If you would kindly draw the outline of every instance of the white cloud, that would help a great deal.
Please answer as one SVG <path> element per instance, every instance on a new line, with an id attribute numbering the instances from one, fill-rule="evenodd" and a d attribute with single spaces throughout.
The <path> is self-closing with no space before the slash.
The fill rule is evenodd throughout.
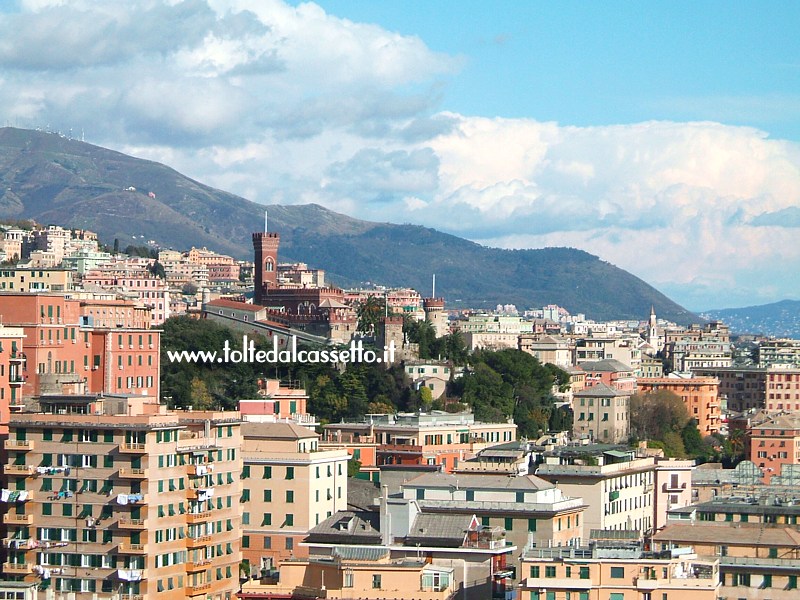
<path id="1" fill-rule="evenodd" d="M 260 202 L 319 203 L 355 216 L 382 221 L 415 222 L 506 247 L 573 246 L 583 248 L 639 275 L 696 308 L 725 303 L 721 298 L 770 300 L 800 294 L 800 249 L 789 226 L 800 203 L 800 146 L 768 137 L 763 131 L 708 122 L 647 122 L 619 126 L 575 127 L 533 120 L 461 116 L 440 107 L 440 89 L 458 70 L 461 60 L 431 51 L 421 39 L 332 16 L 313 3 L 291 6 L 278 0 L 64 1 L 31 0 L 21 3 L 21 13 L 0 13 L 0 102 L 5 122 L 85 131 L 90 141 L 165 163 L 197 179 Z"/>

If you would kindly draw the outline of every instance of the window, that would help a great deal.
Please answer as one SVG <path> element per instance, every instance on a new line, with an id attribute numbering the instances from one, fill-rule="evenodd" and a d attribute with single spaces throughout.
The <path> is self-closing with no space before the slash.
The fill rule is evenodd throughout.
<path id="1" fill-rule="evenodd" d="M 290 490 L 286 490 L 286 503 L 293 503 L 294 501 L 294 491 Z"/>
<path id="2" fill-rule="evenodd" d="M 294 478 L 294 467 L 287 467 L 286 470 L 286 477 L 284 477 L 288 480 L 293 480 Z"/>
<path id="3" fill-rule="evenodd" d="M 287 537 L 285 541 L 285 546 L 286 550 L 293 550 L 293 545 L 294 539 L 290 537 Z"/>
<path id="4" fill-rule="evenodd" d="M 265 550 L 266 549 L 271 549 L 272 546 L 271 541 L 271 537 L 269 536 L 264 536 L 263 545 Z"/>
<path id="5" fill-rule="evenodd" d="M 537 530 L 537 519 L 533 518 L 529 518 L 528 521 L 528 531 L 531 532 L 536 532 Z"/>
<path id="6" fill-rule="evenodd" d="M 248 479 L 250 476 L 250 467 L 249 465 L 245 465 L 242 470 L 241 479 Z"/>
<path id="7" fill-rule="evenodd" d="M 267 489 L 263 491 L 263 496 L 264 502 L 271 502 L 272 500 L 272 490 Z"/>
<path id="8" fill-rule="evenodd" d="M 764 574 L 762 578 L 762 582 L 760 586 L 760 589 L 771 588 L 772 586 L 772 575 L 770 574 Z"/>
<path id="9" fill-rule="evenodd" d="M 556 566 L 549 565 L 551 566 L 545 566 L 545 577 L 548 578 L 555 578 L 556 576 Z"/>
<path id="10" fill-rule="evenodd" d="M 611 567 L 610 572 L 610 576 L 611 578 L 620 579 L 624 578 L 624 567 Z"/>
<path id="11" fill-rule="evenodd" d="M 351 572 L 346 572 L 344 573 L 343 582 L 343 587 L 346 588 L 352 588 L 354 585 L 354 574 Z"/>
<path id="12" fill-rule="evenodd" d="M 610 593 L 609 598 L 609 600 L 624 600 L 625 598 L 624 593 Z"/>
<path id="13" fill-rule="evenodd" d="M 249 540 L 249 536 L 242 536 L 241 540 L 241 544 L 242 548 L 248 548 L 250 547 Z"/>
<path id="14" fill-rule="evenodd" d="M 504 526 L 507 532 L 508 531 L 512 531 L 513 529 L 513 518 L 505 518 L 504 521 Z"/>
<path id="15" fill-rule="evenodd" d="M 373 574 L 372 579 L 372 589 L 381 589 L 382 585 L 381 579 L 381 575 L 379 574 Z"/>
<path id="16" fill-rule="evenodd" d="M 579 575 L 580 579 L 589 579 L 590 577 L 589 567 L 587 566 L 582 566 L 579 571 Z"/>
<path id="17" fill-rule="evenodd" d="M 531 566 L 530 569 L 530 577 L 533 578 L 539 578 L 540 576 L 540 567 L 538 566 Z"/>
<path id="18" fill-rule="evenodd" d="M 272 467 L 270 466 L 265 466 L 264 468 L 263 479 L 271 479 L 272 475 Z"/>
<path id="19" fill-rule="evenodd" d="M 294 522 L 293 514 L 287 513 L 286 516 L 285 520 L 285 524 L 288 526 L 293 526 Z"/>

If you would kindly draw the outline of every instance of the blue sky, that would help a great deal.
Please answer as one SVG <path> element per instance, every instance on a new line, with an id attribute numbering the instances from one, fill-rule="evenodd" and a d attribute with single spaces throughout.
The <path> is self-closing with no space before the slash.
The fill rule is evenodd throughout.
<path id="1" fill-rule="evenodd" d="M 442 107 L 467 115 L 522 117 L 582 126 L 620 124 L 651 120 L 710 120 L 729 124 L 755 126 L 779 138 L 800 140 L 800 36 L 796 35 L 800 16 L 799 2 L 557 2 L 373 2 L 322 0 L 319 4 L 331 13 L 357 21 L 371 22 L 407 35 L 418 35 L 431 49 L 463 57 L 463 67 L 443 85 Z"/>
<path id="2" fill-rule="evenodd" d="M 283 0 L 0 0 L 0 118 L 3 123 L 85 132 L 87 141 L 164 163 L 202 182 L 264 204 L 318 204 L 358 218 L 429 226 L 488 245 L 507 248 L 578 247 L 630 271 L 692 310 L 753 305 L 800 296 L 800 73 L 800 3 L 794 2 L 354 2 L 287 3 Z"/>

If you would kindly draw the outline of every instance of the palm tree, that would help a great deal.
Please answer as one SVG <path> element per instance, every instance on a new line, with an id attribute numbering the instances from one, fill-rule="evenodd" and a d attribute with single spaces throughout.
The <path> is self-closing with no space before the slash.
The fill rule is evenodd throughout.
<path id="1" fill-rule="evenodd" d="M 364 300 L 358 303 L 357 309 L 358 331 L 364 334 L 374 335 L 375 329 L 385 315 L 385 300 L 374 295 L 370 295 Z"/>

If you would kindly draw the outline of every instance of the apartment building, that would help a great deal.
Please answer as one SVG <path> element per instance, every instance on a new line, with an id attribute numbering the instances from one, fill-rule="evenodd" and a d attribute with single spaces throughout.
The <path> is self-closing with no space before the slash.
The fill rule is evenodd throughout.
<path id="1" fill-rule="evenodd" d="M 606 530 L 633 530 L 642 535 L 652 530 L 655 521 L 654 510 L 655 459 L 651 457 L 639 458 L 634 451 L 621 446 L 595 445 L 583 445 L 557 448 L 544 453 L 544 461 L 536 470 L 536 476 L 558 485 L 566 496 L 583 498 L 587 507 L 583 516 L 585 530 L 599 529 Z"/>
<path id="2" fill-rule="evenodd" d="M 11 405 L 21 402 L 21 389 L 24 382 L 23 373 L 23 366 L 26 360 L 23 350 L 23 343 L 25 336 L 24 330 L 19 327 L 8 327 L 0 324 L 0 435 L 8 433 L 8 426 Z"/>
<path id="3" fill-rule="evenodd" d="M 402 484 L 402 497 L 409 501 L 413 500 L 424 512 L 442 515 L 461 514 L 475 515 L 483 527 L 500 527 L 505 530 L 507 540 L 514 546 L 521 548 L 532 545 L 538 547 L 580 545 L 585 532 L 583 515 L 586 505 L 582 498 L 569 496 L 553 484 L 533 475 L 517 476 L 461 473 L 454 475 L 440 472 L 422 474 Z"/>
<path id="4" fill-rule="evenodd" d="M 764 482 L 768 484 L 772 476 L 781 474 L 783 465 L 793 465 L 800 464 L 800 413 L 792 413 L 767 415 L 765 420 L 752 423 L 749 430 L 750 447 L 750 460 L 762 469 Z"/>
<path id="5" fill-rule="evenodd" d="M 572 403 L 574 416 L 573 425 L 573 431 L 576 437 L 587 437 L 593 441 L 605 443 L 618 443 L 626 441 L 630 432 L 630 393 L 617 390 L 601 382 L 574 394 Z"/>
<path id="6" fill-rule="evenodd" d="M 53 268 L 14 267 L 0 269 L 0 291 L 25 292 L 63 292 L 72 290 L 74 286 L 74 278 L 76 273 L 73 269 Z"/>
<path id="7" fill-rule="evenodd" d="M 762 341 L 758 344 L 758 366 L 764 368 L 778 365 L 791 366 L 800 370 L 800 340 L 790 339 L 777 339 Z"/>
<path id="8" fill-rule="evenodd" d="M 637 383 L 638 391 L 643 394 L 655 393 L 660 390 L 666 390 L 680 397 L 684 404 L 690 417 L 695 419 L 700 432 L 703 437 L 720 432 L 721 408 L 719 394 L 719 379 L 708 377 L 662 377 L 660 378 L 638 378 Z"/>
<path id="9" fill-rule="evenodd" d="M 694 499 L 692 475 L 695 465 L 695 460 L 683 460 L 667 458 L 656 458 L 654 494 L 654 529 L 659 530 L 667 524 L 668 515 L 670 511 L 691 505 Z"/>
<path id="10" fill-rule="evenodd" d="M 104 265 L 85 274 L 82 281 L 84 286 L 94 285 L 106 289 L 110 289 L 127 294 L 136 299 L 151 310 L 151 326 L 156 327 L 162 324 L 169 318 L 170 292 L 167 283 L 160 278 L 151 274 L 146 268 L 125 263 L 121 265 L 117 264 Z"/>
<path id="11" fill-rule="evenodd" d="M 581 362 L 579 364 L 580 368 L 586 373 L 585 380 L 586 387 L 590 387 L 601 383 L 607 386 L 622 392 L 627 392 L 629 395 L 634 393 L 636 389 L 636 383 L 635 370 L 630 366 L 615 359 L 604 359 L 599 361 Z"/>
<path id="12" fill-rule="evenodd" d="M 515 440 L 517 427 L 515 423 L 487 423 L 475 421 L 472 413 L 447 413 L 443 411 L 433 411 L 429 413 L 403 413 L 388 415 L 371 415 L 364 422 L 327 424 L 323 427 L 325 443 L 376 443 L 376 465 L 411 465 L 415 464 L 440 465 L 446 471 L 451 471 L 459 462 L 473 457 L 485 447 Z"/>
<path id="13" fill-rule="evenodd" d="M 10 462 L 4 467 L 9 489 L 9 509 L 3 518 L 7 531 L 4 574 L 78 600 L 99 600 L 125 598 L 215 598 L 230 600 L 239 588 L 240 541 L 241 449 L 240 420 L 237 412 L 171 412 L 151 398 L 114 396 L 40 397 L 40 412 L 11 415 L 9 439 L 4 443 Z"/>
<path id="14" fill-rule="evenodd" d="M 697 521 L 673 523 L 653 536 L 653 550 L 685 551 L 689 547 L 701 558 L 719 560 L 720 598 L 745 598 L 749 600 L 795 600 L 798 596 L 798 578 L 800 574 L 800 532 L 796 526 L 742 522 Z"/>
<path id="15" fill-rule="evenodd" d="M 6 324 L 22 328 L 25 336 L 21 348 L 25 358 L 21 365 L 22 393 L 26 398 L 45 393 L 61 393 L 66 385 L 84 386 L 88 393 L 101 393 L 159 395 L 160 330 L 151 329 L 146 310 L 128 301 L 85 301 L 69 299 L 60 294 L 36 294 L 0 293 L 0 311 Z M 21 403 L 18 396 L 12 405 Z"/>
<path id="16" fill-rule="evenodd" d="M 308 428 L 290 423 L 245 422 L 242 426 L 243 443 L 242 452 L 244 464 L 242 474 L 244 489 L 241 497 L 243 538 L 242 543 L 243 556 L 254 569 L 271 571 L 287 558 L 307 556 L 307 549 L 299 544 L 311 529 L 347 505 L 347 463 L 350 457 L 346 450 L 321 450 L 318 446 L 319 435 Z"/>
<path id="17" fill-rule="evenodd" d="M 699 369 L 731 367 L 732 361 L 732 353 L 731 349 L 729 327 L 720 322 L 713 321 L 704 325 L 693 324 L 684 329 L 666 330 L 665 335 L 664 352 L 666 365 L 670 371 L 693 372 Z"/>
<path id="18" fill-rule="evenodd" d="M 720 586 L 719 575 L 719 560 L 715 558 L 702 558 L 690 553 L 673 557 L 667 552 L 660 555 L 644 552 L 640 543 L 606 543 L 600 546 L 560 549 L 527 549 L 520 561 L 522 578 L 521 597 L 526 600 L 632 600 L 717 600 Z"/>
<path id="19" fill-rule="evenodd" d="M 553 364 L 566 370 L 573 365 L 572 358 L 572 348 L 568 339 L 553 336 L 537 334 L 524 334 L 519 336 L 518 341 L 518 349 L 534 356 L 543 364 Z"/>

